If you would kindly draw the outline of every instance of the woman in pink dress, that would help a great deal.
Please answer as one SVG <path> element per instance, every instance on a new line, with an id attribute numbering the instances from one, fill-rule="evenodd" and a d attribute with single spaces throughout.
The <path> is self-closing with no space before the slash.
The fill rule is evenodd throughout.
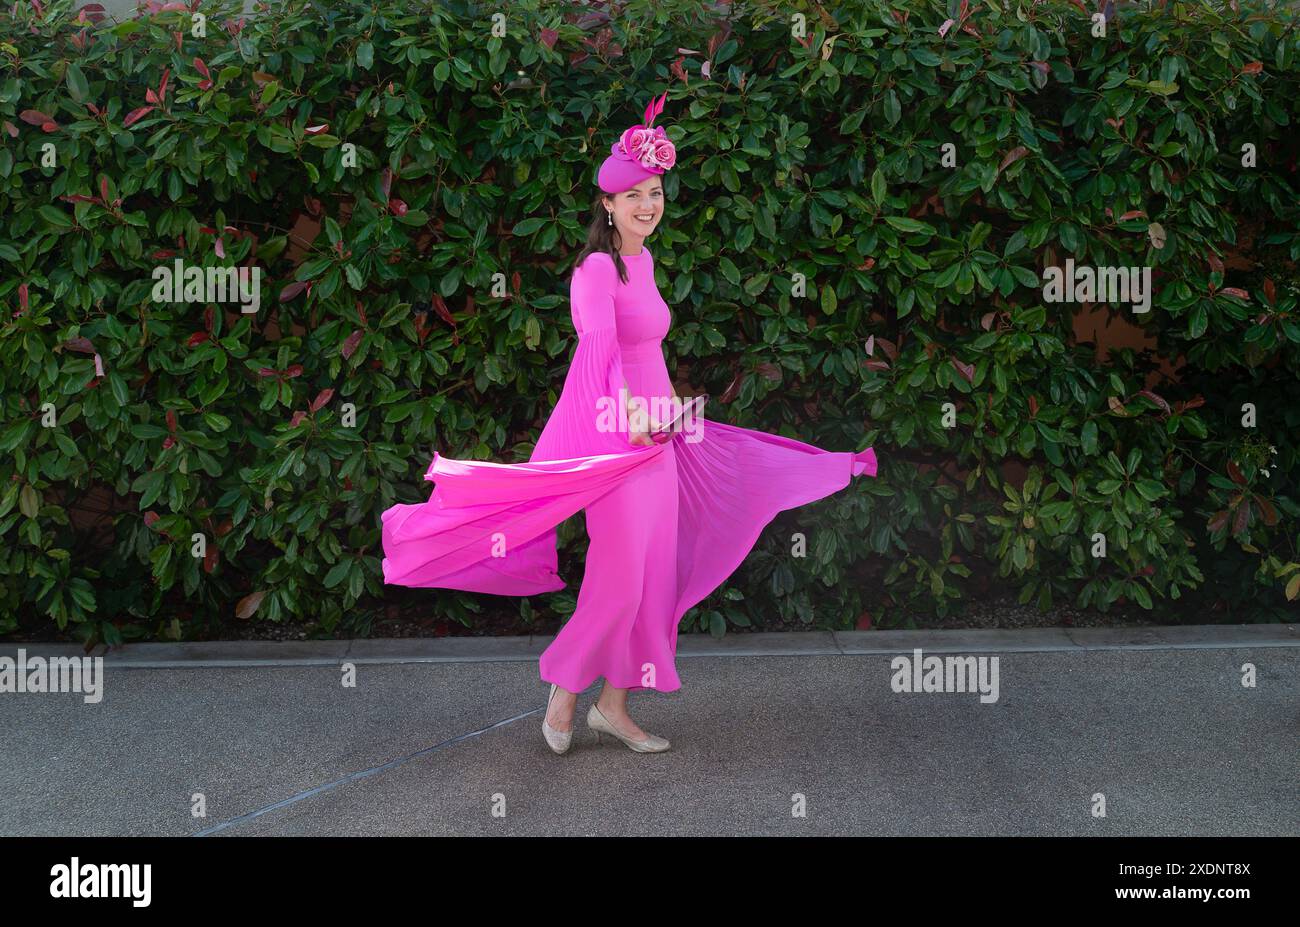
<path id="1" fill-rule="evenodd" d="M 557 572 L 556 525 L 583 508 L 590 543 L 575 611 L 540 659 L 540 677 L 552 684 L 542 731 L 552 750 L 564 754 L 570 747 L 576 695 L 602 676 L 606 683 L 587 715 L 588 726 L 642 752 L 662 752 L 670 742 L 640 729 L 627 713 L 627 693 L 633 689 L 678 690 L 681 686 L 675 660 L 678 625 L 685 612 L 721 585 L 750 552 L 764 526 L 779 512 L 823 498 L 847 486 L 853 476 L 878 472 L 874 451 L 832 452 L 784 437 L 704 419 L 681 403 L 668 376 L 661 345 L 673 318 L 655 283 L 653 255 L 644 243 L 664 216 L 662 174 L 675 165 L 675 150 L 662 127 L 651 128 L 667 94 L 646 108 L 645 122 L 625 131 L 599 169 L 596 214 L 570 280 L 570 309 L 578 339 L 564 387 L 527 464 L 446 459 L 436 452 L 425 477 L 436 485 L 427 503 L 394 505 L 382 513 L 385 583 L 526 596 L 565 587 Z"/>

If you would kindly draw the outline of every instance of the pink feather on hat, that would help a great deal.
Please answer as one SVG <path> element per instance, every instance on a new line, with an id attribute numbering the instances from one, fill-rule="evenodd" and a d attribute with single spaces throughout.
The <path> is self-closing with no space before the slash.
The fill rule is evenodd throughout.
<path id="1" fill-rule="evenodd" d="M 667 95 L 666 91 L 657 99 L 652 97 L 644 112 L 644 122 L 626 129 L 611 147 L 611 152 L 598 171 L 597 184 L 604 192 L 612 194 L 628 190 L 650 177 L 661 175 L 676 164 L 676 149 L 662 126 L 652 127 L 655 119 L 663 110 Z"/>

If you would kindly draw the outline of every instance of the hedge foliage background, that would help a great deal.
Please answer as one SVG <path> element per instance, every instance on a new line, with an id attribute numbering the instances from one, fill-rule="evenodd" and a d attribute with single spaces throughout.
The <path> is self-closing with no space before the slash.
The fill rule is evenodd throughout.
<path id="1" fill-rule="evenodd" d="M 676 323 L 664 347 L 678 386 L 720 397 L 712 416 L 842 450 L 877 447 L 880 477 L 779 518 L 729 584 L 688 614 L 683 630 L 805 621 L 816 627 L 853 627 L 865 611 L 881 627 L 909 610 L 945 614 L 969 597 L 1004 586 L 1041 605 L 1134 603 L 1168 621 L 1294 620 L 1300 565 L 1296 493 L 1300 344 L 1297 179 L 1300 43 L 1295 12 L 1271 3 L 1106 3 L 1104 38 L 1082 0 L 804 4 L 630 0 L 612 21 L 599 3 L 268 3 L 243 20 L 237 3 L 158 4 L 117 25 L 91 8 L 33 0 L 0 8 L 0 403 L 0 633 L 43 621 L 91 640 L 218 635 L 220 621 L 318 618 L 322 632 L 363 633 L 387 605 L 403 604 L 472 626 L 501 609 L 540 629 L 571 612 L 581 575 L 582 517 L 562 530 L 563 593 L 523 600 L 382 585 L 379 513 L 396 501 L 424 501 L 431 454 L 522 461 L 556 399 L 573 345 L 567 277 L 590 215 L 595 168 L 615 134 L 637 121 L 650 95 L 669 90 L 663 119 L 681 155 L 666 179 L 668 215 L 650 243 Z M 1115 350 L 1102 363 L 1071 328 L 1078 304 L 1044 303 L 1043 267 L 1075 263 L 1153 268 L 1152 311 L 1110 306 L 1154 339 L 1154 351 Z M 178 258 L 200 265 L 263 268 L 262 308 L 152 301 L 153 270 Z M 76 510 L 97 488 L 113 498 L 109 533 L 78 525 Z M 292 235 L 302 216 L 323 226 L 311 242 Z M 809 557 L 789 555 L 794 531 L 807 534 Z"/>

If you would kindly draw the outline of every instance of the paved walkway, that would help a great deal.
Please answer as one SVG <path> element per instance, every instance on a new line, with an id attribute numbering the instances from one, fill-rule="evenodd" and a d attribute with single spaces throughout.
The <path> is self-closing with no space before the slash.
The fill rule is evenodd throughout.
<path id="1" fill-rule="evenodd" d="M 1123 630 L 933 631 L 682 636 L 679 650 L 680 692 L 632 695 L 633 715 L 646 730 L 671 738 L 671 752 L 644 756 L 612 743 L 596 746 L 581 720 L 597 688 L 581 695 L 574 747 L 563 757 L 550 753 L 539 730 L 547 687 L 538 677 L 536 659 L 550 638 L 130 645 L 104 658 L 102 700 L 90 703 L 76 692 L 0 694 L 1 835 L 542 835 L 1300 835 L 1296 782 L 1300 625 L 1255 625 Z M 997 658 L 995 692 L 894 692 L 892 658 L 923 655 Z M 0 658 L 77 655 L 78 646 L 4 644 Z M 344 663 L 355 666 L 355 686 L 342 685 Z M 1254 666 L 1254 687 L 1242 686 L 1245 663 Z"/>

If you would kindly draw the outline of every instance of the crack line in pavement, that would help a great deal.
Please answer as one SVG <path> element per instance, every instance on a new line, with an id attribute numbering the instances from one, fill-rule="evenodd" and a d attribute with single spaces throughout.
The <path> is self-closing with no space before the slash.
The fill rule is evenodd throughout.
<path id="1" fill-rule="evenodd" d="M 465 733 L 378 766 L 349 774 L 333 781 L 298 793 L 290 797 L 220 823 L 195 833 L 190 836 L 205 836 L 221 831 L 275 810 L 280 809 L 348 783 L 353 782 L 390 769 L 416 758 L 529 716 L 545 709 L 530 710 L 479 729 Z"/>

